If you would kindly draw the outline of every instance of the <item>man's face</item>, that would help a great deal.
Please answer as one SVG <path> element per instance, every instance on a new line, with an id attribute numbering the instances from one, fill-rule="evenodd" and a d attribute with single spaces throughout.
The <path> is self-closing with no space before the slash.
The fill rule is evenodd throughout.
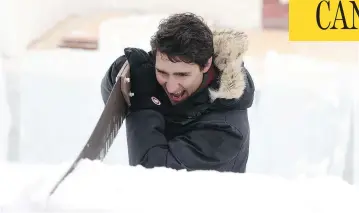
<path id="1" fill-rule="evenodd" d="M 157 51 L 156 56 L 156 77 L 159 84 L 163 87 L 172 103 L 175 104 L 180 102 L 186 99 L 194 93 L 200 86 L 202 82 L 203 78 L 203 74 L 208 71 L 209 66 L 201 71 L 199 66 L 196 64 L 190 64 L 182 62 L 171 62 L 166 55 L 161 53 Z"/>

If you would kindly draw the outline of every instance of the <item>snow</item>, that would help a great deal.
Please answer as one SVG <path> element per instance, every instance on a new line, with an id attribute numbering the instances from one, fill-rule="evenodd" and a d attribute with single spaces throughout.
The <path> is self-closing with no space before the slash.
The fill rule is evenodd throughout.
<path id="1" fill-rule="evenodd" d="M 55 166 L 39 165 L 3 165 L 0 169 L 1 175 L 0 180 L 0 196 L 2 213 L 19 212 L 33 213 L 38 212 L 127 212 L 182 212 L 186 211 L 201 212 L 237 211 L 249 213 L 266 212 L 286 213 L 291 212 L 296 213 L 311 212 L 315 213 L 346 212 L 358 212 L 359 206 L 357 199 L 359 192 L 352 186 L 335 177 L 301 178 L 294 180 L 289 180 L 279 177 L 250 173 L 246 174 L 220 173 L 212 171 L 185 172 L 160 168 L 154 169 L 145 169 L 141 167 L 129 167 L 118 165 L 106 165 L 100 162 L 82 161 L 78 168 L 61 186 L 51 198 L 46 196 L 51 183 L 68 165 L 64 164 Z"/>
<path id="2" fill-rule="evenodd" d="M 27 53 L 21 60 L 22 67 L 21 82 L 21 144 L 19 152 L 21 162 L 34 163 L 59 163 L 75 158 L 81 148 L 82 148 L 92 132 L 104 107 L 100 92 L 100 82 L 103 75 L 106 70 L 113 61 L 117 55 L 109 53 L 62 50 L 36 51 Z M 127 163 L 127 152 L 121 150 L 126 150 L 124 140 L 125 128 L 123 128 L 115 142 L 115 145 L 111 152 L 115 152 L 113 158 L 109 158 L 108 162 L 115 158 L 116 163 Z M 36 121 L 36 125 L 32 124 Z M 125 156 L 120 153 L 125 153 Z"/>
<path id="3" fill-rule="evenodd" d="M 144 38 L 149 38 L 153 36 L 157 29 L 161 19 L 165 18 L 169 16 L 169 14 L 157 14 L 149 16 L 147 13 L 143 15 L 131 15 L 126 17 L 116 18 L 111 18 L 101 23 L 99 31 L 99 37 L 104 39 L 100 39 L 98 47 L 102 51 L 113 51 L 124 48 L 124 43 L 128 46 L 140 48 L 147 50 L 151 49 L 149 40 L 141 39 Z M 132 23 L 136 23 L 140 26 L 147 26 L 142 28 L 134 28 Z M 124 29 L 126 29 L 126 33 L 123 33 Z"/>
<path id="4" fill-rule="evenodd" d="M 350 146 L 359 142 L 354 140 L 350 132 L 354 98 L 353 82 L 355 78 L 356 66 L 339 63 L 323 61 L 292 55 L 281 55 L 274 53 L 268 53 L 265 62 L 264 79 L 258 95 L 257 104 L 254 108 L 251 116 L 252 120 L 251 156 L 249 160 L 249 170 L 264 173 L 279 174 L 291 178 L 301 175 L 309 176 L 326 175 L 342 176 L 346 171 L 347 179 L 352 179 L 354 168 L 350 165 L 353 160 Z"/>

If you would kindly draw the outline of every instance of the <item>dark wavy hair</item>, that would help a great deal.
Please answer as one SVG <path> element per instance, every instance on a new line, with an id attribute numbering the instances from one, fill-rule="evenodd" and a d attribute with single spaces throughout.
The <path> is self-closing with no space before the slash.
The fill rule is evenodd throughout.
<path id="1" fill-rule="evenodd" d="M 170 16 L 160 22 L 157 32 L 152 36 L 150 44 L 153 51 L 158 51 L 167 55 L 172 62 L 177 62 L 181 61 L 187 63 L 195 63 L 202 69 L 204 68 L 209 58 L 214 55 L 213 42 L 213 35 L 211 30 L 203 20 L 203 18 L 192 13 L 179 13 Z"/>

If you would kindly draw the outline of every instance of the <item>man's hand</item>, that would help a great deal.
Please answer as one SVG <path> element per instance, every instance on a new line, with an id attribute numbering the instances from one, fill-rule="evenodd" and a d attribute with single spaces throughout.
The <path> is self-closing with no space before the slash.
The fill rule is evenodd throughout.
<path id="1" fill-rule="evenodd" d="M 166 94 L 162 88 L 158 83 L 156 78 L 155 67 L 155 63 L 148 53 L 143 50 L 135 48 L 126 48 L 124 51 L 130 66 L 130 74 L 131 90 L 130 103 L 131 101 L 130 111 L 136 111 L 146 109 L 153 109 L 164 114 L 171 105 L 170 101 Z"/>

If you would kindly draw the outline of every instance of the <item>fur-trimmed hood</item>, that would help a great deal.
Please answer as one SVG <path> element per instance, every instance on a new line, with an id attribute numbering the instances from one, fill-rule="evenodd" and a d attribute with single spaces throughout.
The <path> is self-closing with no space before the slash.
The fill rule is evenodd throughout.
<path id="1" fill-rule="evenodd" d="M 215 29 L 213 32 L 214 54 L 213 62 L 217 69 L 219 73 L 218 80 L 219 85 L 218 89 L 209 88 L 211 100 L 213 101 L 217 99 L 237 99 L 244 98 L 241 96 L 247 96 L 246 99 L 250 98 L 252 103 L 253 99 L 254 87 L 253 82 L 249 74 L 246 70 L 243 65 L 243 57 L 248 48 L 248 40 L 247 36 L 244 32 L 227 29 L 220 29 L 222 30 Z M 243 94 L 247 92 L 251 94 Z"/>

